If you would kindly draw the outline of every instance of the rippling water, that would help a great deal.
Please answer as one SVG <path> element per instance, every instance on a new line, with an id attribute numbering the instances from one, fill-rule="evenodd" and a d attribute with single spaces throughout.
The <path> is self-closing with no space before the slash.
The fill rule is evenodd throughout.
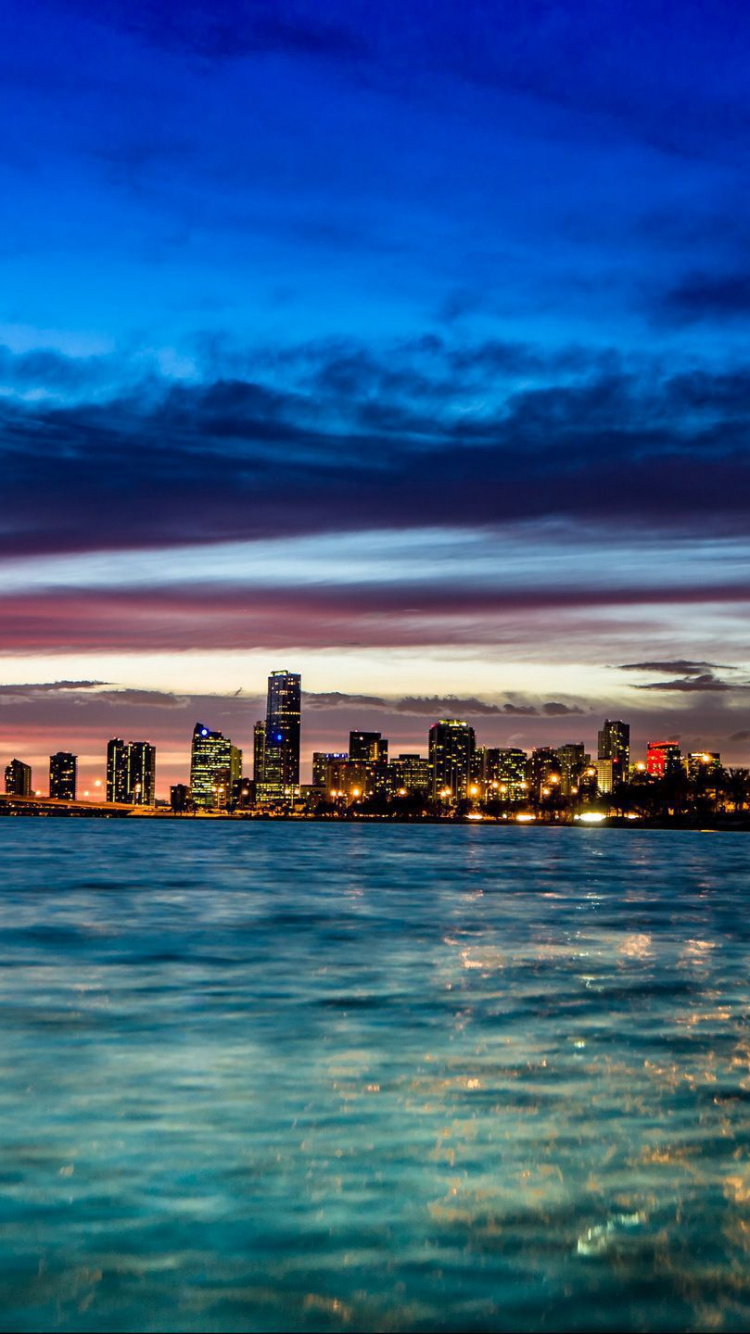
<path id="1" fill-rule="evenodd" d="M 636 1330 L 747 1329 L 750 1325 L 750 934 L 747 836 L 684 832 L 425 826 L 47 821 L 0 821 L 0 1328 L 8 1330 Z"/>

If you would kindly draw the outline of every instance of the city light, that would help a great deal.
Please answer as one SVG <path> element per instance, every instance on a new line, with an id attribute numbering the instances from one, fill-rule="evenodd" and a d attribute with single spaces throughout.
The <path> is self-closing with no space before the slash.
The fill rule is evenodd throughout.
<path id="1" fill-rule="evenodd" d="M 121 814 L 195 814 L 252 819 L 259 815 L 416 820 L 440 815 L 441 819 L 590 824 L 678 820 L 699 813 L 704 818 L 750 812 L 750 769 L 724 769 L 719 752 L 682 752 L 677 742 L 647 742 L 647 759 L 630 760 L 630 726 L 619 721 L 606 721 L 598 736 L 598 760 L 592 763 L 582 741 L 527 750 L 479 745 L 473 727 L 457 719 L 444 719 L 429 728 L 427 753 L 407 753 L 388 759 L 388 740 L 379 732 L 351 731 L 349 751 L 313 752 L 313 784 L 299 783 L 300 676 L 276 671 L 269 676 L 269 713 L 283 733 L 256 722 L 253 782 L 242 778 L 242 751 L 223 734 L 197 722 L 193 731 L 190 782 L 172 786 L 169 804 L 155 793 L 156 749 L 149 743 L 112 739 L 107 745 L 106 794 L 102 777 L 91 780 L 77 799 L 122 807 Z M 61 812 L 76 802 L 77 755 L 61 751 L 50 757 L 49 797 L 31 783 L 31 766 L 15 758 L 6 767 L 5 803 L 17 797 L 52 802 L 54 809 L 25 808 L 28 814 Z M 272 759 L 265 737 L 274 743 Z M 283 779 L 288 761 L 290 782 Z M 599 809 L 585 810 L 588 800 Z"/>

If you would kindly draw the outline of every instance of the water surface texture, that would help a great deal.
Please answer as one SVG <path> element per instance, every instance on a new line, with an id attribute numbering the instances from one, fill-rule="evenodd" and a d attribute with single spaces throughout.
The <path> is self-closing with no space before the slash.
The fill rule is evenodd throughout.
<path id="1" fill-rule="evenodd" d="M 420 826 L 5 819 L 0 824 L 0 1328 L 25 1330 L 744 1330 L 750 1326 L 750 934 L 747 836 L 687 832 Z"/>

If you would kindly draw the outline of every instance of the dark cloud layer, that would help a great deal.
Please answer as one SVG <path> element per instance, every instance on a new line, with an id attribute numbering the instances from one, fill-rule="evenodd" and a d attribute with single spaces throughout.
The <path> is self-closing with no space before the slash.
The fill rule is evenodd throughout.
<path id="1" fill-rule="evenodd" d="M 421 339 L 419 346 L 392 348 L 380 358 L 356 344 L 305 348 L 287 359 L 284 387 L 261 378 L 221 378 L 199 383 L 150 380 L 107 401 L 83 396 L 73 403 L 8 397 L 0 402 L 0 448 L 6 512 L 0 543 L 2 554 L 200 542 L 368 527 L 495 525 L 510 520 L 558 517 L 680 528 L 700 520 L 702 533 L 740 529 L 750 517 L 750 370 L 661 374 L 603 365 L 598 354 L 573 371 L 553 362 L 535 387 L 521 388 L 504 378 L 487 381 L 486 359 L 504 355 L 488 344 L 461 351 Z M 476 407 L 477 385 L 493 386 Z"/>
<path id="2" fill-rule="evenodd" d="M 575 705 L 569 705 L 556 701 L 544 702 L 540 704 L 526 703 L 513 700 L 500 703 L 484 701 L 475 697 L 441 696 L 413 696 L 397 699 L 366 695 L 349 695 L 339 691 L 304 695 L 306 704 L 315 709 L 331 709 L 345 707 L 359 707 L 385 710 L 392 714 L 401 714 L 434 718 L 447 716 L 451 717 L 470 718 L 514 716 L 522 717 L 539 715 L 556 716 L 583 714 L 585 710 Z"/>
<path id="3" fill-rule="evenodd" d="M 712 673 L 708 672 L 693 676 L 639 685 L 637 688 L 641 690 L 684 693 L 697 693 L 704 692 L 725 693 L 739 687 L 731 685 L 717 677 Z"/>

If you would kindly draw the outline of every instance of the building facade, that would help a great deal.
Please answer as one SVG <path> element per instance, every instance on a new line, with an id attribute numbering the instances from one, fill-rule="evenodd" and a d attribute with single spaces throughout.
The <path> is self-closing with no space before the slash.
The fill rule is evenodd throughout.
<path id="1" fill-rule="evenodd" d="M 129 747 L 129 792 L 128 799 L 133 805 L 155 806 L 155 785 L 156 751 L 152 744 L 145 742 L 130 742 Z"/>
<path id="2" fill-rule="evenodd" d="M 519 748 L 493 748 L 487 748 L 485 771 L 488 796 L 514 801 L 522 799 L 528 787 L 527 778 L 528 758 L 526 752 Z"/>
<path id="3" fill-rule="evenodd" d="M 606 719 L 598 735 L 598 749 L 597 756 L 599 760 L 611 760 L 613 764 L 613 771 L 614 781 L 625 781 L 628 776 L 630 761 L 630 725 L 619 720 L 612 720 Z"/>
<path id="4" fill-rule="evenodd" d="M 588 763 L 588 757 L 583 743 L 568 743 L 557 748 L 557 754 L 560 764 L 562 794 L 567 797 L 574 794 L 580 783 L 581 777 Z"/>
<path id="5" fill-rule="evenodd" d="M 222 809 L 230 804 L 233 783 L 242 777 L 242 751 L 220 732 L 212 731 L 199 722 L 195 725 L 192 742 L 190 784 L 193 804 L 197 809 L 210 810 Z"/>
<path id="6" fill-rule="evenodd" d="M 299 795 L 300 769 L 301 690 L 301 675 L 284 671 L 273 671 L 268 678 L 267 710 L 265 728 L 265 750 L 262 782 L 256 785 L 256 796 L 261 803 L 292 802 Z"/>
<path id="7" fill-rule="evenodd" d="M 121 738 L 113 738 L 108 742 L 107 749 L 106 772 L 106 798 L 108 802 L 126 804 L 129 800 L 129 745 Z"/>
<path id="8" fill-rule="evenodd" d="M 681 772 L 681 752 L 677 743 L 665 741 L 648 742 L 646 767 L 649 777 L 662 778 Z"/>
<path id="9" fill-rule="evenodd" d="M 432 774 L 432 797 L 457 801 L 466 799 L 472 779 L 472 766 L 475 749 L 475 729 L 460 719 L 442 719 L 431 727 L 429 733 L 429 758 Z"/>
<path id="10" fill-rule="evenodd" d="M 77 784 L 77 756 L 67 752 L 59 752 L 50 756 L 49 771 L 49 797 L 60 800 L 75 801 Z"/>
<path id="11" fill-rule="evenodd" d="M 314 752 L 312 756 L 312 786 L 322 794 L 335 784 L 331 783 L 329 771 L 331 765 L 345 763 L 349 758 L 346 752 Z"/>
<path id="12" fill-rule="evenodd" d="M 5 770 L 5 794 L 10 795 L 28 797 L 32 796 L 32 771 L 31 766 L 15 758 L 10 761 Z"/>
<path id="13" fill-rule="evenodd" d="M 155 806 L 155 785 L 156 751 L 152 744 L 145 742 L 126 742 L 120 738 L 114 738 L 109 741 L 107 748 L 106 789 L 107 801 L 125 804 Z"/>

